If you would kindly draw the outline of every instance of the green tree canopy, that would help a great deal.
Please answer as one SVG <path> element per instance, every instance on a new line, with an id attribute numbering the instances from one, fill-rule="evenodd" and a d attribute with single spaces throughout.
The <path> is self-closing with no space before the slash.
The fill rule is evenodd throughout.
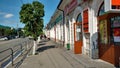
<path id="1" fill-rule="evenodd" d="M 24 30 L 27 36 L 28 35 L 32 35 L 30 36 L 34 37 L 35 41 L 39 35 L 43 32 L 43 27 L 44 27 L 43 23 L 44 9 L 44 5 L 41 3 L 37 1 L 34 1 L 32 4 L 28 3 L 27 4 L 23 4 L 19 13 L 20 15 L 20 22 L 24 23 L 25 25 Z"/>

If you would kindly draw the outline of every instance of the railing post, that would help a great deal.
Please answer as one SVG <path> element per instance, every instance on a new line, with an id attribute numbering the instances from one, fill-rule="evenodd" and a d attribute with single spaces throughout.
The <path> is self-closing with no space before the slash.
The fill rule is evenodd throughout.
<path id="1" fill-rule="evenodd" d="M 14 65 L 13 60 L 14 60 L 13 57 L 13 49 L 11 47 L 10 49 L 12 53 L 11 54 L 12 66 Z"/>
<path id="2" fill-rule="evenodd" d="M 20 44 L 21 54 L 22 56 L 22 44 Z"/>

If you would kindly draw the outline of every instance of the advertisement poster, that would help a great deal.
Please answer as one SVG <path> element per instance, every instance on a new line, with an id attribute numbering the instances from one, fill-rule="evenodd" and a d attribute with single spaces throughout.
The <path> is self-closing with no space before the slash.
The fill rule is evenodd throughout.
<path id="1" fill-rule="evenodd" d="M 114 42 L 120 42 L 120 28 L 114 28 L 113 30 Z"/>
<path id="2" fill-rule="evenodd" d="M 100 31 L 99 29 L 100 35 L 100 43 L 105 44 L 109 43 L 108 42 L 107 27 L 107 20 L 103 20 L 99 22 L 99 27 Z"/>
<path id="3" fill-rule="evenodd" d="M 120 21 L 116 20 L 113 22 L 113 27 L 120 27 Z"/>

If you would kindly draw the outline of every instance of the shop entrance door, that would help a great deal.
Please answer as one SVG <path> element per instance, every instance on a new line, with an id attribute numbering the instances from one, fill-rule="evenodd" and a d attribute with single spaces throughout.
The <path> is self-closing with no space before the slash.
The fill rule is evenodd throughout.
<path id="1" fill-rule="evenodd" d="M 106 61 L 111 63 L 115 65 L 115 66 L 119 66 L 120 61 L 119 63 L 120 53 L 120 21 L 119 23 L 120 19 L 120 14 L 116 13 L 108 13 L 110 14 L 106 14 L 98 17 L 98 22 L 99 20 L 98 27 L 99 32 L 98 34 L 98 38 L 99 52 L 99 58 Z"/>
<path id="2" fill-rule="evenodd" d="M 82 52 L 82 24 L 80 23 L 74 23 L 74 53 L 77 54 L 81 54 Z"/>

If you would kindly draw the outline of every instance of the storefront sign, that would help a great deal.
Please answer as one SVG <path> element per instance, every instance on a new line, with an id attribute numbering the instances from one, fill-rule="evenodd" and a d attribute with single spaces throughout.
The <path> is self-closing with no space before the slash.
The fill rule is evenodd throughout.
<path id="1" fill-rule="evenodd" d="M 108 12 L 120 12 L 120 0 L 104 0 L 105 6 L 105 11 Z"/>
<path id="2" fill-rule="evenodd" d="M 64 10 L 65 12 L 65 14 L 67 14 L 73 10 L 78 4 L 77 0 L 73 0 L 67 5 L 66 5 Z"/>
<path id="3" fill-rule="evenodd" d="M 120 0 L 111 0 L 111 5 L 112 9 L 120 9 Z"/>
<path id="4" fill-rule="evenodd" d="M 111 0 L 112 5 L 116 6 L 120 6 L 120 0 Z"/>
<path id="5" fill-rule="evenodd" d="M 67 9 L 68 5 L 67 7 L 66 5 L 64 11 L 67 16 L 68 11 L 68 7 Z"/>

